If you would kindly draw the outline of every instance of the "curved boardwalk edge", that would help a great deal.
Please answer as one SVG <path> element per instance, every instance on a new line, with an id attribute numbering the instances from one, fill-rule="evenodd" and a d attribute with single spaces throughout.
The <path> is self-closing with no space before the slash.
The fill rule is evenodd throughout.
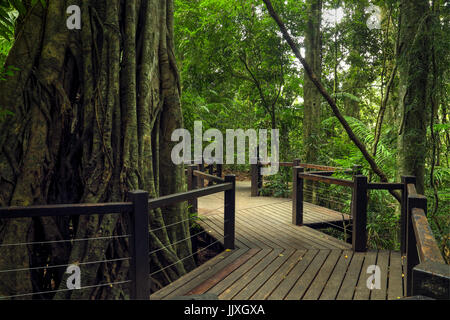
<path id="1" fill-rule="evenodd" d="M 403 269 L 402 260 L 399 252 L 383 250 L 360 253 L 354 253 L 350 250 L 309 249 L 307 250 L 246 248 L 220 254 L 203 265 L 152 295 L 150 299 L 172 299 L 179 296 L 196 295 L 208 293 L 217 295 L 221 300 L 298 300 L 302 299 L 309 300 L 390 300 L 404 297 Z M 370 264 L 377 264 L 380 268 L 380 288 L 371 290 L 367 286 L 367 280 L 371 275 L 365 272 Z"/>
<path id="2" fill-rule="evenodd" d="M 290 223 L 290 203 L 280 202 L 271 204 L 238 210 L 236 214 L 236 249 L 223 252 L 164 288 L 151 295 L 151 299 L 171 299 L 181 296 L 196 295 L 210 293 L 223 300 L 301 300 L 347 300 L 354 299 L 359 300 L 398 299 L 405 295 L 403 275 L 404 269 L 400 253 L 386 250 L 354 253 L 349 244 L 306 226 L 295 226 Z M 208 233 L 217 239 L 223 239 L 223 216 L 217 214 L 220 210 L 215 211 L 200 217 L 199 223 Z M 380 269 L 380 288 L 371 290 L 367 288 L 367 279 L 372 275 L 366 272 L 371 265 L 378 265 Z M 312 204 L 309 210 L 315 210 Z"/>

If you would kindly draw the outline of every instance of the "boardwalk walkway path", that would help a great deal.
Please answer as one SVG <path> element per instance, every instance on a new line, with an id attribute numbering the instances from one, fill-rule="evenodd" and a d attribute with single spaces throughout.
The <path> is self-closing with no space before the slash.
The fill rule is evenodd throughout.
<path id="1" fill-rule="evenodd" d="M 179 296 L 209 293 L 214 294 L 224 300 L 240 300 L 287 299 L 291 300 L 310 299 L 340 300 L 397 299 L 404 296 L 403 265 L 401 256 L 399 252 L 385 250 L 357 253 L 352 251 L 351 245 L 307 226 L 320 222 L 335 222 L 349 217 L 338 212 L 304 202 L 304 226 L 296 226 L 291 223 L 292 202 L 288 199 L 265 197 L 250 197 L 250 183 L 237 181 L 236 196 L 236 249 L 223 252 L 169 285 L 151 295 L 151 299 L 169 299 Z M 198 199 L 198 213 L 202 218 L 200 223 L 213 237 L 223 240 L 223 194 L 215 194 Z M 372 264 L 380 267 L 380 288 L 371 290 L 367 286 L 367 279 L 371 276 L 366 271 Z"/>

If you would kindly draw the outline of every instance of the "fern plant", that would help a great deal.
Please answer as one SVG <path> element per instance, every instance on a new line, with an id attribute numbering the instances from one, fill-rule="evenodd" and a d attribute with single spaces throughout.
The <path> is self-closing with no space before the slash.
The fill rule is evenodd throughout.
<path id="1" fill-rule="evenodd" d="M 391 129 L 386 129 L 381 136 L 382 137 L 378 143 L 377 153 L 375 156 L 376 163 L 391 177 L 395 176 L 395 168 L 396 150 L 391 146 L 392 142 L 389 139 Z M 367 146 L 372 146 L 375 138 L 375 134 L 368 126 L 358 119 L 348 116 L 343 116 L 357 137 Z M 356 147 L 352 144 L 347 144 L 351 150 L 347 158 L 352 160 L 351 162 L 345 161 L 346 157 L 341 158 L 341 160 L 334 160 L 341 166 L 346 167 L 350 167 L 354 164 L 364 164 L 365 161 L 362 155 Z M 337 117 L 330 117 L 322 122 L 323 127 L 340 126 Z"/>

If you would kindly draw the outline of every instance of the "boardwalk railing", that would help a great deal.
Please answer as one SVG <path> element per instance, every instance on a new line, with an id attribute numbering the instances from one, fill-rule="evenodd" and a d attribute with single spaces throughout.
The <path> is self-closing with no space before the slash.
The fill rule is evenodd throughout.
<path id="1" fill-rule="evenodd" d="M 187 172 L 188 192 L 196 192 L 196 190 L 207 190 L 214 187 L 209 186 L 201 189 L 196 189 L 203 184 L 204 179 L 209 182 L 208 185 L 212 183 L 219 183 L 215 187 L 219 186 L 232 185 L 232 188 L 225 189 L 224 206 L 224 231 L 226 236 L 224 240 L 224 245 L 226 249 L 234 249 L 235 235 L 235 175 L 227 175 L 223 178 L 200 171 L 200 165 L 188 165 Z M 194 197 L 189 200 L 189 210 L 191 214 L 198 213 L 198 197 Z"/>
<path id="2" fill-rule="evenodd" d="M 206 159 L 202 157 L 201 159 L 193 160 L 195 161 L 190 161 L 186 163 L 187 166 L 192 165 L 196 166 L 194 170 L 200 171 L 204 173 L 206 173 L 210 176 L 214 176 L 220 178 L 222 178 L 223 172 L 223 164 L 214 162 L 212 161 L 207 161 L 210 159 Z M 199 176 L 199 178 L 197 182 L 198 186 L 204 187 L 204 181 L 207 180 L 209 186 L 213 184 L 215 182 L 219 182 L 221 180 L 207 179 L 203 176 Z M 188 170 L 187 168 L 186 172 L 186 174 Z M 188 175 L 188 180 L 189 178 L 189 173 Z"/>
<path id="3" fill-rule="evenodd" d="M 119 214 L 128 213 L 130 218 L 130 236 L 128 234 L 130 250 L 130 269 L 129 273 L 130 279 L 126 281 L 121 281 L 120 284 L 130 283 L 130 295 L 132 299 L 148 300 L 150 295 L 149 231 L 149 210 L 166 206 L 185 201 L 196 201 L 197 198 L 220 192 L 225 192 L 224 243 L 225 249 L 234 249 L 235 184 L 235 175 L 228 175 L 223 179 L 211 176 L 195 170 L 192 175 L 212 180 L 218 184 L 197 189 L 192 189 L 185 192 L 150 199 L 147 191 L 138 190 L 129 192 L 128 197 L 129 202 L 86 204 L 66 204 L 18 207 L 6 207 L 0 208 L 0 219 L 8 219 L 57 216 L 75 216 L 105 214 Z M 35 294 L 46 294 L 52 292 L 44 291 L 45 292 L 20 294 L 9 297 L 24 296 L 31 296 Z M 1 246 L 16 245 L 20 244 L 0 244 Z M 74 241 L 79 239 L 58 240 L 61 241 Z M 120 282 L 103 285 L 112 286 Z M 45 269 L 53 266 L 46 266 Z"/>
<path id="4" fill-rule="evenodd" d="M 277 164 L 281 167 L 300 167 L 304 169 L 314 170 L 313 174 L 324 176 L 330 176 L 337 172 L 348 174 L 353 174 L 355 169 L 347 169 L 343 168 L 320 165 L 315 164 L 301 163 L 300 159 L 296 159 L 291 162 L 280 162 Z M 254 197 L 259 196 L 263 183 L 263 177 L 261 173 L 261 167 L 267 166 L 271 164 L 271 162 L 258 161 L 254 161 L 255 163 L 251 165 L 250 174 L 251 172 L 251 196 Z"/>
<path id="5" fill-rule="evenodd" d="M 405 232 L 406 238 L 406 255 L 407 259 L 406 286 L 408 296 L 424 296 L 439 299 L 450 299 L 450 266 L 446 264 L 427 220 L 427 201 L 426 197 L 417 193 L 415 185 L 415 177 L 407 176 L 401 178 L 404 185 L 404 193 L 406 200 L 404 207 L 406 228 Z"/>
<path id="6" fill-rule="evenodd" d="M 351 216 L 352 222 L 352 247 L 355 252 L 362 252 L 366 251 L 367 245 L 367 232 L 366 228 L 367 220 L 367 194 L 368 186 L 367 177 L 360 175 L 360 168 L 356 167 L 352 170 L 313 165 L 299 166 L 293 165 L 293 188 L 292 197 L 293 201 L 292 218 L 292 223 L 296 225 L 303 225 L 303 190 L 304 180 L 308 180 L 347 187 L 352 190 Z M 340 169 L 340 171 L 349 174 L 353 174 L 353 180 L 346 180 L 329 176 L 337 171 L 332 169 Z M 305 167 L 316 168 L 323 171 L 304 172 Z"/>
<path id="7" fill-rule="evenodd" d="M 450 266 L 446 264 L 430 227 L 426 215 L 427 205 L 426 196 L 417 194 L 415 186 L 415 177 L 403 176 L 402 183 L 368 183 L 367 177 L 359 174 L 360 170 L 355 166 L 353 181 L 324 176 L 316 172 L 304 173 L 304 167 L 298 166 L 293 166 L 293 200 L 292 223 L 298 225 L 303 225 L 303 179 L 310 180 L 352 188 L 352 247 L 354 252 L 365 252 L 367 247 L 367 214 L 368 190 L 400 190 L 402 193 L 401 197 L 400 238 L 402 255 L 406 253 L 407 268 L 406 279 L 407 296 L 416 296 L 420 295 L 438 299 L 450 299 Z"/>

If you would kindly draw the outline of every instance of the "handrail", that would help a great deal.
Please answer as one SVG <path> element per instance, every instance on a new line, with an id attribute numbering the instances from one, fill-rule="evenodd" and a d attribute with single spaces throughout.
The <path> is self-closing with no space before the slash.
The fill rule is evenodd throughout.
<path id="1" fill-rule="evenodd" d="M 290 162 L 278 162 L 279 167 L 293 167 L 297 166 L 302 168 L 316 170 L 316 171 L 307 172 L 310 173 L 325 176 L 331 175 L 335 173 L 352 174 L 358 174 L 360 166 L 356 166 L 352 169 L 341 168 L 315 164 L 303 163 L 298 159 L 296 159 Z M 251 197 L 259 196 L 261 187 L 263 186 L 263 177 L 261 174 L 261 167 L 271 165 L 272 161 L 262 161 L 257 158 L 259 160 L 254 163 L 251 163 Z"/>
<path id="2" fill-rule="evenodd" d="M 129 202 L 109 203 L 40 205 L 23 207 L 16 206 L 0 208 L 0 218 L 14 218 L 56 216 L 129 213 L 130 238 L 129 242 L 130 256 L 130 276 L 131 280 L 130 295 L 132 299 L 147 300 L 150 294 L 150 285 L 149 276 L 150 272 L 149 247 L 149 210 L 185 201 L 194 199 L 216 193 L 224 191 L 224 249 L 234 249 L 235 245 L 235 175 L 228 175 L 223 179 L 214 176 L 214 180 L 220 184 L 155 198 L 149 199 L 148 192 L 140 190 L 132 191 L 128 193 Z M 191 182 L 195 174 L 191 167 L 187 170 L 191 175 Z M 203 178 L 209 178 L 210 175 L 199 172 Z"/>
<path id="3" fill-rule="evenodd" d="M 403 188 L 403 184 L 399 183 L 393 183 L 375 182 L 371 182 L 373 183 L 368 183 L 368 189 L 373 190 L 402 190 Z"/>
<path id="4" fill-rule="evenodd" d="M 404 192 L 402 213 L 405 218 L 401 220 L 406 226 L 405 235 L 406 267 L 406 286 L 407 296 L 412 296 L 421 295 L 438 299 L 450 299 L 450 266 L 446 264 L 429 224 L 428 220 L 426 216 L 427 204 L 426 197 L 417 193 L 415 182 L 415 177 L 401 177 L 404 184 Z"/>
<path id="5" fill-rule="evenodd" d="M 149 200 L 149 209 L 152 209 L 169 205 L 185 201 L 190 200 L 220 192 L 229 190 L 233 189 L 233 183 L 224 183 L 212 186 L 210 186 L 198 189 L 190 190 L 185 192 L 164 196 Z"/>
<path id="6" fill-rule="evenodd" d="M 337 171 L 346 170 L 345 168 L 335 167 L 321 165 L 304 163 L 301 163 L 297 165 L 299 166 L 308 169 L 312 169 L 324 171 Z"/>
<path id="7" fill-rule="evenodd" d="M 224 183 L 225 181 L 224 179 L 207 173 L 198 170 L 194 170 L 193 173 L 196 176 L 206 180 L 218 183 Z"/>
<path id="8" fill-rule="evenodd" d="M 326 171 L 338 171 L 347 170 L 351 171 L 350 169 L 346 169 L 344 168 L 327 166 L 314 164 L 302 163 L 296 164 L 296 166 L 299 166 L 308 169 L 312 169 Z M 290 167 L 294 166 L 294 162 L 278 162 L 278 165 L 282 167 Z M 272 164 L 272 162 L 270 161 L 258 161 L 257 165 L 263 166 L 267 166 Z"/>
<path id="9" fill-rule="evenodd" d="M 425 262 L 430 261 L 440 263 L 445 263 L 445 261 L 441 254 L 441 253 L 435 238 L 434 237 L 423 209 L 413 208 L 412 211 L 412 222 L 416 239 L 416 244 L 419 256 L 420 262 Z"/>
<path id="10" fill-rule="evenodd" d="M 301 178 L 308 180 L 316 181 L 321 182 L 338 185 L 348 187 L 353 187 L 354 185 L 353 181 L 330 177 L 325 176 L 321 175 L 317 175 L 312 173 L 305 173 L 301 172 L 297 175 Z"/>
<path id="11" fill-rule="evenodd" d="M 311 173 L 317 175 L 328 176 L 332 176 L 334 174 L 338 173 L 349 174 L 353 174 L 355 173 L 354 170 L 350 169 L 346 169 L 348 170 L 332 171 L 316 171 L 308 172 L 306 173 Z"/>
<path id="12" fill-rule="evenodd" d="M 424 209 L 419 207 L 415 207 L 413 203 L 410 209 L 410 213 L 411 217 L 410 221 L 412 225 L 414 232 L 416 242 L 415 244 L 417 248 L 419 256 L 419 263 L 430 261 L 440 263 L 446 263 L 442 255 L 436 240 L 431 229 Z M 423 197 L 423 196 L 417 193 L 416 188 L 414 184 L 407 184 L 408 195 L 408 199 L 412 198 Z"/>
<path id="13" fill-rule="evenodd" d="M 416 240 L 416 244 L 419 254 L 420 262 L 430 261 L 434 261 L 440 263 L 445 263 L 438 245 L 428 222 L 424 209 L 419 207 L 412 205 L 410 209 L 411 211 L 411 221 L 414 231 Z M 408 198 L 423 197 L 422 195 L 418 194 L 416 190 L 416 186 L 412 183 L 407 185 L 408 193 Z"/>
<path id="14" fill-rule="evenodd" d="M 60 216 L 85 215 L 115 213 L 124 213 L 132 211 L 132 202 L 120 202 L 118 203 L 93 203 L 71 204 L 40 205 L 30 206 L 20 206 L 0 207 L 0 218 L 21 218 L 28 217 L 51 216 Z"/>

